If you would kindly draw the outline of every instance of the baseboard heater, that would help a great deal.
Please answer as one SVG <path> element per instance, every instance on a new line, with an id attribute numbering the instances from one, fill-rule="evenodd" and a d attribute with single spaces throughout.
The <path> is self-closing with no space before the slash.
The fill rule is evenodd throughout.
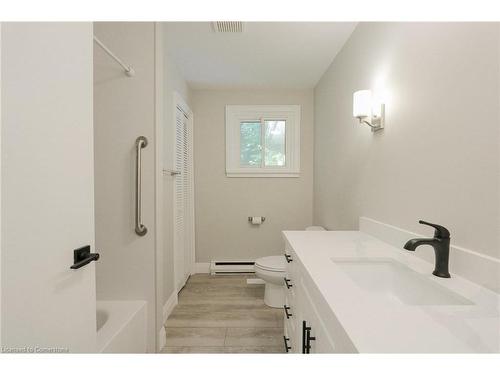
<path id="1" fill-rule="evenodd" d="M 212 260 L 210 266 L 210 275 L 225 274 L 254 274 L 254 267 L 255 261 L 218 261 Z"/>

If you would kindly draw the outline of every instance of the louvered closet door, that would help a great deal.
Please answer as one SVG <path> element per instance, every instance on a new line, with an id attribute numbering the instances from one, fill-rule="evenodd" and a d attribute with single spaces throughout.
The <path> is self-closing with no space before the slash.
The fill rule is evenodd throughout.
<path id="1" fill-rule="evenodd" d="M 175 169 L 181 173 L 175 176 L 174 193 L 175 206 L 174 237 L 175 269 L 177 291 L 180 290 L 184 285 L 191 272 L 194 260 L 194 227 L 193 204 L 193 168 L 192 135 L 191 122 L 187 114 L 180 108 L 176 108 L 176 120 Z"/>

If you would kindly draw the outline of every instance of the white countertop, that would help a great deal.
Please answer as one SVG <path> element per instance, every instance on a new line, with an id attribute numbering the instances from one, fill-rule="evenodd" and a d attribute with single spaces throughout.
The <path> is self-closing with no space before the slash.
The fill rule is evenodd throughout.
<path id="1" fill-rule="evenodd" d="M 404 352 L 411 353 L 500 352 L 500 296 L 489 290 L 451 273 L 451 279 L 438 278 L 432 275 L 434 265 L 417 257 L 411 252 L 390 245 L 365 233 L 356 231 L 283 231 L 284 238 L 293 249 L 321 294 L 359 352 L 364 353 L 383 352 L 387 353 Z M 391 258 L 426 277 L 432 282 L 442 286 L 471 301 L 471 305 L 407 305 L 382 298 L 361 288 L 330 259 L 343 258 Z"/>

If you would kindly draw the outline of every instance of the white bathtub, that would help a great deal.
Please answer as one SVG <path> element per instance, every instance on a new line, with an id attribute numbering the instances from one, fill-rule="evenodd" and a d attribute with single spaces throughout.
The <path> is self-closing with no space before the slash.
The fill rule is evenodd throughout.
<path id="1" fill-rule="evenodd" d="M 97 310 L 96 314 L 97 320 L 97 351 L 104 353 L 146 353 L 147 306 L 146 301 L 97 301 Z"/>

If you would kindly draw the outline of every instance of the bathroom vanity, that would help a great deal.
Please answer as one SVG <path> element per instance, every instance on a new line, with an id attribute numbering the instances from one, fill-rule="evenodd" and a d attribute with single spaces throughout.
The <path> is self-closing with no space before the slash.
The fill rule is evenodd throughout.
<path id="1" fill-rule="evenodd" d="M 432 276 L 433 265 L 402 249 L 388 244 L 361 231 L 326 231 L 322 232 L 284 231 L 283 235 L 285 240 L 286 276 L 284 282 L 286 299 L 284 309 L 284 345 L 289 353 L 394 353 L 398 352 L 417 353 L 472 353 L 500 352 L 500 299 L 498 294 L 454 274 L 448 279 Z"/>

